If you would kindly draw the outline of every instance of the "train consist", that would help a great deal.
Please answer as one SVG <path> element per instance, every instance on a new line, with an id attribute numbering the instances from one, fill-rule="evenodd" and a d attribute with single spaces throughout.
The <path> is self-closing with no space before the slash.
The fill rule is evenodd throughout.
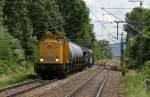
<path id="1" fill-rule="evenodd" d="M 37 64 L 35 65 L 35 69 L 36 73 L 42 77 L 43 78 L 54 75 L 59 75 L 57 76 L 63 75 L 63 76 L 69 73 L 80 70 L 84 69 L 86 67 L 93 65 L 94 60 L 93 59 L 92 50 L 88 49 L 84 47 L 82 47 L 74 43 L 73 43 L 67 39 L 67 38 L 62 35 L 56 34 L 45 34 L 41 39 L 38 44 L 39 48 L 38 53 L 39 51 L 38 59 L 39 59 Z"/>

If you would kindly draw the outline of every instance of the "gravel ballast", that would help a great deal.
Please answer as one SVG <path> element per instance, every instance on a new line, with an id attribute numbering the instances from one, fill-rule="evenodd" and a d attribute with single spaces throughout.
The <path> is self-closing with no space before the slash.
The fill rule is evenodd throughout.
<path id="1" fill-rule="evenodd" d="M 92 66 L 94 67 L 81 71 L 83 72 L 79 72 L 67 77 L 66 79 L 59 80 L 55 82 L 39 88 L 28 92 L 21 95 L 16 96 L 19 97 L 62 97 L 77 86 L 87 79 L 91 76 L 95 74 L 97 71 L 102 70 L 103 67 L 97 66 Z"/>

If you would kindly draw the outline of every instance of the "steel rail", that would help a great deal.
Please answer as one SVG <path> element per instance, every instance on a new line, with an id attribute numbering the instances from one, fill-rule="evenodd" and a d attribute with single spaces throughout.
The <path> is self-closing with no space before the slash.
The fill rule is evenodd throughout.
<path id="1" fill-rule="evenodd" d="M 95 74 L 89 78 L 84 82 L 82 83 L 70 92 L 66 95 L 63 97 L 74 97 L 76 93 L 77 95 L 78 91 L 79 93 L 82 88 L 83 88 L 91 81 L 100 73 L 106 69 L 103 69 L 99 71 Z"/>
<path id="2" fill-rule="evenodd" d="M 101 97 L 102 92 L 105 86 L 107 81 L 110 74 L 110 71 L 108 71 L 104 79 L 100 84 L 98 91 L 99 92 L 97 92 L 95 97 Z"/>
<path id="3" fill-rule="evenodd" d="M 16 96 L 24 93 L 35 89 L 46 85 L 52 83 L 56 81 L 56 79 L 52 80 L 48 82 L 45 82 L 39 85 L 35 86 L 32 87 L 18 92 L 8 95 L 7 97 L 15 97 Z"/>
<path id="4" fill-rule="evenodd" d="M 25 85 L 33 83 L 40 80 L 40 78 L 36 78 L 38 79 L 35 79 L 24 81 L 22 83 L 11 85 L 7 87 L 0 89 L 0 93 L 5 91 L 11 89 Z"/>
<path id="5" fill-rule="evenodd" d="M 7 97 L 15 97 L 16 96 L 24 93 L 35 89 L 46 85 L 52 83 L 56 81 L 56 79 L 52 80 L 48 82 L 45 82 L 39 85 L 35 86 L 32 87 L 18 92 L 8 95 Z"/>
<path id="6" fill-rule="evenodd" d="M 29 87 L 31 88 L 24 89 L 20 91 L 16 91 L 15 93 L 9 94 L 5 97 L 15 97 L 16 96 L 24 93 L 35 89 L 46 85 L 56 81 L 58 79 L 54 79 L 52 80 L 51 80 L 47 82 L 39 82 L 40 84 L 33 86 Z M 9 90 L 18 88 L 26 85 L 31 84 L 37 81 L 42 81 L 39 79 L 35 80 L 29 82 L 18 84 L 14 86 L 6 87 L 8 88 L 1 89 L 1 92 L 0 93 L 2 93 L 6 91 L 10 91 Z"/>

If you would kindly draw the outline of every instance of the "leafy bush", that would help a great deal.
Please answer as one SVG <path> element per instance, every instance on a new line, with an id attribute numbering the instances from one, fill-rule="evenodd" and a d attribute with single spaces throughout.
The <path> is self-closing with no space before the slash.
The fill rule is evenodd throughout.
<path id="1" fill-rule="evenodd" d="M 10 35 L 6 32 L 2 32 L 1 30 L 0 35 L 0 40 L 3 40 L 1 41 L 0 42 L 1 46 L 0 44 L 0 60 L 7 60 L 7 61 L 11 60 L 15 62 L 19 61 L 21 59 L 23 62 L 25 59 L 24 52 L 20 44 L 19 40 L 16 39 Z"/>
<path id="2" fill-rule="evenodd" d="M 137 68 L 137 64 L 136 60 L 130 60 L 130 61 L 127 67 L 130 69 L 133 69 Z"/>
<path id="3" fill-rule="evenodd" d="M 122 80 L 123 84 L 122 82 L 123 88 L 123 89 L 126 93 L 127 94 L 126 97 L 149 97 L 150 93 L 149 90 L 148 92 L 145 86 L 145 74 L 144 76 L 145 72 L 144 71 L 142 72 L 138 72 L 138 73 L 131 71 L 130 71 L 127 76 L 123 77 Z"/>
<path id="4" fill-rule="evenodd" d="M 1 39 L 0 44 L 1 44 L 0 47 L 0 74 L 6 74 L 8 75 L 12 73 L 13 72 L 15 72 L 21 70 L 21 68 L 24 68 L 26 63 L 24 51 L 21 45 L 19 40 L 15 38 L 5 31 L 4 30 L 2 31 L 1 29 L 0 34 L 0 41 Z"/>
<path id="5" fill-rule="evenodd" d="M 38 48 L 37 43 L 38 39 L 37 41 L 36 37 L 34 37 L 27 43 L 28 47 L 26 50 L 26 58 L 27 60 L 32 62 L 33 63 L 37 63 L 38 58 L 37 60 L 38 56 Z"/>
<path id="6" fill-rule="evenodd" d="M 24 43 L 30 43 L 30 40 L 25 39 L 30 37 L 26 35 L 30 33 L 25 33 L 30 31 L 29 30 L 23 33 L 22 32 L 24 32 L 19 29 L 16 30 L 18 31 L 11 33 L 7 31 L 8 30 L 4 28 L 3 24 L 6 24 L 4 23 L 3 22 L 3 16 L 4 18 L 2 10 L 4 11 L 3 6 L 0 2 L 0 87 L 7 86 L 7 85 L 22 81 L 28 79 L 28 75 L 33 74 L 34 71 L 32 63 L 31 63 L 26 60 L 26 56 L 25 53 L 26 49 L 22 48 L 24 47 L 22 46 L 29 47 L 25 45 L 22 45 L 24 41 Z M 24 21 L 22 17 L 21 19 L 20 16 L 17 17 L 19 17 L 18 19 L 14 19 L 16 20 L 11 22 L 15 23 L 16 25 L 21 24 L 25 26 L 22 26 L 22 27 L 25 31 L 27 29 L 26 25 L 25 27 L 26 23 L 16 22 L 19 19 L 22 21 Z M 20 34 L 22 33 L 22 36 L 17 37 L 11 36 L 14 34 Z M 25 37 L 23 42 L 20 40 L 24 37 Z M 37 45 L 35 43 L 34 41 L 34 45 L 30 44 L 33 46 Z M 11 27 L 14 27 L 13 23 Z M 15 26 L 19 28 L 20 28 L 19 26 Z M 11 12 L 13 11 L 11 10 L 10 10 Z M 29 55 L 32 56 L 34 55 Z M 6 27 L 8 27 L 7 25 Z"/>
<path id="7" fill-rule="evenodd" d="M 148 62 L 145 62 L 144 66 L 149 67 L 150 69 L 150 61 L 146 61 Z"/>
<path id="8" fill-rule="evenodd" d="M 6 72 L 7 70 L 7 66 L 5 62 L 6 61 L 0 60 L 0 74 L 2 74 Z"/>
<path id="9" fill-rule="evenodd" d="M 146 61 L 148 62 L 145 62 L 143 69 L 143 73 L 144 71 L 143 76 L 145 76 L 145 79 L 149 78 L 150 80 L 150 61 Z"/>
<path id="10" fill-rule="evenodd" d="M 5 62 L 5 64 L 1 64 L 2 62 L 1 60 L 0 62 L 0 66 L 2 66 L 2 68 L 0 68 L 0 87 L 5 87 L 11 84 L 17 83 L 28 79 L 35 78 L 36 76 L 34 72 L 34 66 L 32 64 L 28 63 L 27 64 L 23 66 L 19 66 L 18 64 L 14 64 L 14 63 L 10 65 L 10 63 L 6 64 Z"/>

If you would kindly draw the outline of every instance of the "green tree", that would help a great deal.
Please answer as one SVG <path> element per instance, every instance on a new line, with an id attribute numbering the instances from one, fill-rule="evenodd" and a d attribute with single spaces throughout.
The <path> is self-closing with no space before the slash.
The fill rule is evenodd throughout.
<path id="1" fill-rule="evenodd" d="M 138 8 L 134 8 L 132 12 L 128 13 L 130 12 L 126 13 L 126 16 L 125 21 L 130 24 L 134 26 L 136 26 L 136 28 L 139 32 L 140 28 L 139 25 L 140 27 L 140 10 L 142 9 Z M 132 36 L 134 36 L 138 34 L 139 33 L 130 27 L 131 26 L 126 25 L 124 26 L 126 31 L 129 33 L 131 33 Z"/>
<path id="2" fill-rule="evenodd" d="M 98 40 L 100 41 L 96 41 L 94 46 L 94 50 L 92 51 L 94 51 L 95 59 L 100 60 L 107 58 L 107 59 L 111 59 L 111 54 L 112 56 L 111 51 L 111 47 L 108 41 L 106 40 Z"/>
<path id="3" fill-rule="evenodd" d="M 28 4 L 27 4 L 26 0 L 20 0 L 22 1 L 14 0 L 5 0 L 5 3 L 3 11 L 5 19 L 4 20 L 5 27 L 7 28 L 10 34 L 11 35 L 19 40 L 20 40 L 22 47 L 25 49 L 26 59 L 30 59 L 30 55 L 31 57 L 33 53 L 32 49 L 33 49 L 32 45 L 35 45 L 34 40 L 35 42 L 35 38 L 32 37 L 32 26 L 30 20 L 28 16 L 28 12 L 29 14 L 27 7 Z"/>
<path id="4" fill-rule="evenodd" d="M 0 31 L 1 33 L 4 29 L 3 24 L 3 10 L 2 12 L 3 8 L 3 2 L 0 2 Z"/>
<path id="5" fill-rule="evenodd" d="M 149 21 L 150 19 L 149 20 L 150 16 L 150 9 L 143 9 L 142 13 L 143 12 L 142 16 L 143 15 L 142 21 L 142 25 L 141 27 L 140 20 L 140 10 L 142 9 L 138 8 L 134 8 L 132 12 L 131 10 L 130 14 L 129 11 L 126 15 L 126 19 L 125 17 L 126 22 L 134 26 L 137 30 L 138 31 L 136 31 L 129 26 L 127 25 L 125 25 L 125 29 L 129 37 L 129 33 L 131 35 L 132 39 L 130 39 L 131 43 L 130 56 L 131 61 L 132 61 L 131 63 L 136 65 L 139 64 L 139 49 L 140 51 L 139 46 L 140 42 L 139 35 L 141 34 L 138 34 L 142 32 L 142 34 L 143 38 L 142 36 L 143 44 L 142 43 L 143 47 L 142 50 L 143 54 L 142 52 L 143 58 L 143 63 L 149 60 L 150 60 L 150 38 L 146 38 L 150 36 L 150 29 L 149 25 L 150 25 Z M 137 67 L 139 66 L 134 66 Z"/>
<path id="6" fill-rule="evenodd" d="M 95 36 L 93 32 L 93 27 L 90 23 L 89 14 L 89 10 L 86 6 L 85 2 L 81 0 L 57 0 L 58 4 L 60 8 L 61 9 L 59 9 L 62 14 L 65 21 L 64 29 L 67 37 L 73 41 L 74 41 L 82 45 L 82 46 L 86 46 L 87 47 L 92 48 L 95 40 Z"/>
<path id="7" fill-rule="evenodd" d="M 38 38 L 39 39 L 43 34 L 47 32 L 54 33 L 59 33 L 64 34 L 64 28 L 63 30 L 64 21 L 60 12 L 59 11 L 59 6 L 58 6 L 56 1 L 54 0 L 29 0 L 28 4 L 29 14 L 31 20 L 33 25 L 33 29 L 34 35 L 36 35 Z"/>
<path id="8" fill-rule="evenodd" d="M 4 28 L 3 23 L 3 14 L 2 10 L 3 8 L 3 4 L 4 3 L 0 2 L 0 74 L 2 74 L 10 72 L 11 70 L 14 71 L 13 69 L 15 65 L 15 64 L 19 64 L 19 66 L 23 66 L 21 65 L 25 63 L 25 61 L 24 50 L 23 50 L 21 45 L 18 39 L 17 39 L 10 35 L 6 29 Z"/>

